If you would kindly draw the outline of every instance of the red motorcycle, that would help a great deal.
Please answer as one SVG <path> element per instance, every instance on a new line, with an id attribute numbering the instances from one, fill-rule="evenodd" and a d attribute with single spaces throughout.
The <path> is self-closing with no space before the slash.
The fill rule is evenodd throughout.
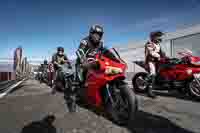
<path id="1" fill-rule="evenodd" d="M 137 111 L 137 100 L 135 95 L 133 91 L 130 89 L 125 81 L 125 71 L 127 67 L 125 62 L 122 60 L 117 52 L 114 48 L 108 50 L 108 49 L 105 48 L 96 53 L 96 63 L 95 67 L 94 67 L 87 72 L 86 80 L 80 89 L 83 92 L 80 92 L 81 97 L 83 97 L 85 102 L 90 105 L 91 105 L 96 108 L 104 111 L 109 114 L 113 120 L 114 121 L 119 124 L 126 124 L 131 121 L 134 120 L 136 109 Z M 81 54 L 76 54 L 79 55 Z"/>
<path id="2" fill-rule="evenodd" d="M 188 94 L 194 98 L 200 99 L 200 57 L 194 56 L 193 56 L 191 51 L 187 50 L 185 50 L 181 52 L 178 52 L 178 55 L 182 55 L 180 59 L 176 58 L 168 59 L 170 58 L 165 58 L 161 59 L 157 66 L 156 84 L 155 87 L 156 90 L 172 90 L 176 89 L 180 92 L 185 93 L 183 94 Z M 149 84 L 148 79 L 149 81 L 148 77 L 149 73 L 147 73 L 148 71 L 145 66 L 143 61 L 135 61 L 134 63 L 144 68 L 147 72 L 142 72 L 136 73 L 132 80 L 132 83 L 135 91 L 140 92 L 145 92 L 147 89 Z"/>

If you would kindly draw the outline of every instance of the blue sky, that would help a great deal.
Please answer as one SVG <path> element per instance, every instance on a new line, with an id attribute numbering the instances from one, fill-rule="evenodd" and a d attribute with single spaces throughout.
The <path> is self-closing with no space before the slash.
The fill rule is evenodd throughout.
<path id="1" fill-rule="evenodd" d="M 200 10 L 200 0 L 153 0 L 149 1 L 145 0 L 90 0 L 72 0 L 74 1 L 66 0 L 5 0 L 0 2 L 0 57 L 11 57 L 13 50 L 20 45 L 24 48 L 24 54 L 29 58 L 40 58 L 49 56 L 55 52 L 57 46 L 64 46 L 69 57 L 73 55 L 75 50 L 78 46 L 81 39 L 87 35 L 90 25 L 97 23 L 103 25 L 105 30 L 104 39 L 105 45 L 111 46 L 112 45 L 119 44 L 124 45 L 131 41 L 145 39 L 150 31 L 160 29 L 167 32 L 173 31 L 179 28 L 200 23 L 200 18 L 199 14 Z"/>

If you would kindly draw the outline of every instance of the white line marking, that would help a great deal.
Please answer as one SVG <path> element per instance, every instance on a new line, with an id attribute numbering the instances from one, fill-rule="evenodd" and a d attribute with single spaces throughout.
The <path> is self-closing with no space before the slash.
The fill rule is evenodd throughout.
<path id="1" fill-rule="evenodd" d="M 31 92 L 32 93 L 28 92 L 23 94 L 16 94 L 12 95 L 12 94 L 7 97 L 19 97 L 32 96 L 37 96 L 38 95 L 49 94 L 47 93 L 51 94 L 51 90 L 46 90 L 48 91 L 34 92 L 33 93 Z"/>
<path id="2" fill-rule="evenodd" d="M 8 94 L 9 92 L 22 83 L 25 79 L 21 80 L 23 81 L 20 81 L 13 85 L 8 88 L 5 92 L 0 94 L 0 98 L 2 98 Z"/>

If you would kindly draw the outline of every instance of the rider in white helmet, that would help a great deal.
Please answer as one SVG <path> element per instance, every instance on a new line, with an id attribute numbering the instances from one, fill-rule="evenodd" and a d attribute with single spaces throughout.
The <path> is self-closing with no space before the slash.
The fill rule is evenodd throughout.
<path id="1" fill-rule="evenodd" d="M 154 31 L 156 32 L 151 32 L 150 35 L 150 39 L 145 45 L 145 63 L 148 68 L 150 74 L 151 84 L 148 88 L 148 95 L 153 98 L 155 98 L 156 95 L 154 94 L 152 90 L 154 86 L 155 79 L 156 73 L 156 64 L 160 59 L 161 57 L 165 56 L 165 54 L 161 49 L 160 43 L 162 42 L 162 38 L 161 38 L 163 35 L 164 34 L 160 31 Z"/>

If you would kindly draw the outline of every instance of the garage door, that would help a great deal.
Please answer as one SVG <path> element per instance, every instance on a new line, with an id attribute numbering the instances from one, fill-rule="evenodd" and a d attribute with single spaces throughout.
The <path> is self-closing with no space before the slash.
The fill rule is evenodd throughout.
<path id="1" fill-rule="evenodd" d="M 184 37 L 179 38 L 172 40 L 172 53 L 174 57 L 177 57 L 177 53 L 176 55 L 177 51 L 179 51 L 181 49 L 185 48 L 190 49 L 193 53 L 193 55 L 198 56 L 200 56 L 200 33 L 196 34 Z"/>

